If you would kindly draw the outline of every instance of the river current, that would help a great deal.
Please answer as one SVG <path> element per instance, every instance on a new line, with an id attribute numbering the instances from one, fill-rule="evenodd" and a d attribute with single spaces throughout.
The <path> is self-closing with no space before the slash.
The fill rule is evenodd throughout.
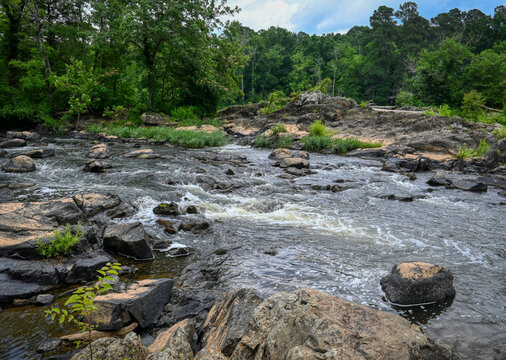
<path id="1" fill-rule="evenodd" d="M 155 262 L 142 268 L 138 276 L 175 276 L 185 266 L 210 255 L 217 248 L 230 249 L 221 264 L 226 271 L 224 288 L 249 287 L 266 296 L 279 291 L 289 291 L 299 288 L 315 288 L 349 300 L 400 315 L 419 325 L 436 340 L 454 346 L 462 359 L 504 359 L 506 355 L 506 213 L 505 198 L 499 195 L 500 189 L 492 188 L 480 194 L 427 186 L 431 173 L 418 173 L 414 182 L 403 175 L 381 171 L 381 162 L 341 156 L 311 154 L 311 166 L 316 174 L 292 179 L 268 160 L 269 151 L 233 145 L 215 149 L 187 150 L 152 145 L 147 146 L 167 159 L 125 159 L 120 154 L 133 149 L 127 144 L 109 144 L 115 169 L 106 174 L 84 173 L 82 169 L 90 143 L 83 140 L 57 139 L 49 145 L 56 150 L 56 157 L 36 160 L 37 172 L 23 174 L 0 174 L 0 182 L 34 182 L 37 188 L 26 200 L 46 200 L 88 192 L 110 192 L 121 196 L 136 206 L 136 215 L 122 221 L 140 220 L 151 234 L 191 248 L 192 255 L 185 258 L 169 258 L 165 252 L 157 252 Z M 413 308 L 400 308 L 388 303 L 378 282 L 395 264 L 404 261 L 420 261 L 444 265 L 452 271 L 457 295 L 453 301 Z M 8 308 L 0 312 L 0 359 L 34 359 L 42 357 L 34 351 L 43 340 L 60 335 L 65 329 L 45 321 L 41 308 L 29 307 Z M 183 232 L 170 236 L 164 234 L 152 210 L 158 203 L 172 201 L 184 205 L 195 204 L 211 224 L 211 231 L 197 235 Z M 227 190 L 208 190 L 198 178 L 209 176 L 228 185 Z M 333 192 L 325 189 L 336 184 L 343 191 Z M 390 195 L 410 201 L 392 200 Z M 224 175 L 231 168 L 236 175 Z M 247 158 L 248 162 L 238 161 L 240 156 Z"/>

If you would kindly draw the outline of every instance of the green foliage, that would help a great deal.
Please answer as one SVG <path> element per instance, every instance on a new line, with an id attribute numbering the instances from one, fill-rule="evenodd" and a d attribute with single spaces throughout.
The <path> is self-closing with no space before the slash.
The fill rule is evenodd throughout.
<path id="1" fill-rule="evenodd" d="M 421 106 L 420 102 L 417 98 L 412 92 L 402 90 L 397 94 L 396 101 L 396 105 L 400 107 L 405 106 Z"/>
<path id="2" fill-rule="evenodd" d="M 332 148 L 333 142 L 330 136 L 312 134 L 312 135 L 302 138 L 301 140 L 305 145 L 306 150 L 311 151 L 320 151 L 330 149 Z"/>
<path id="3" fill-rule="evenodd" d="M 268 101 L 268 105 L 265 107 L 259 110 L 260 113 L 266 115 L 270 114 L 276 111 L 281 109 L 288 101 L 288 100 L 285 96 L 285 94 L 281 91 L 275 91 L 269 95 Z"/>
<path id="4" fill-rule="evenodd" d="M 320 91 L 325 94 L 327 93 L 328 86 L 332 84 L 332 80 L 329 78 L 325 78 L 315 86 L 308 91 L 311 92 Z"/>
<path id="5" fill-rule="evenodd" d="M 363 99 L 360 103 L 360 107 L 363 108 L 367 107 L 368 105 L 372 103 L 369 99 L 369 101 L 364 101 Z"/>
<path id="6" fill-rule="evenodd" d="M 127 119 L 127 111 L 125 107 L 121 105 L 113 105 L 115 106 L 105 108 L 102 116 L 109 118 L 114 121 L 125 120 Z"/>
<path id="7" fill-rule="evenodd" d="M 197 115 L 197 108 L 193 106 L 186 106 L 184 107 L 179 107 L 172 110 L 171 114 L 172 120 L 179 123 L 179 126 L 201 126 L 203 123 L 202 119 Z"/>
<path id="8" fill-rule="evenodd" d="M 63 133 L 64 127 L 64 123 L 63 118 L 57 119 L 56 119 L 49 115 L 43 114 L 42 113 L 41 118 L 43 125 L 47 126 L 50 131 L 57 133 Z"/>
<path id="9" fill-rule="evenodd" d="M 271 147 L 272 147 L 271 144 L 270 137 L 266 135 L 257 135 L 255 138 L 254 142 L 256 147 L 266 148 Z"/>
<path id="10" fill-rule="evenodd" d="M 437 115 L 437 114 L 433 107 L 430 108 L 424 111 L 424 114 L 429 116 L 433 116 Z"/>
<path id="11" fill-rule="evenodd" d="M 282 133 L 286 133 L 287 131 L 286 127 L 285 126 L 282 122 L 278 122 L 270 129 L 272 135 L 278 135 Z"/>
<path id="12" fill-rule="evenodd" d="M 285 134 L 278 136 L 278 138 L 275 145 L 275 148 L 291 148 L 292 146 L 293 140 L 293 136 L 290 134 Z"/>
<path id="13" fill-rule="evenodd" d="M 323 137 L 324 136 L 331 136 L 332 132 L 323 124 L 321 120 L 316 121 L 310 125 L 309 131 L 311 135 Z"/>
<path id="14" fill-rule="evenodd" d="M 90 125 L 87 130 L 92 133 L 103 133 L 120 137 L 121 138 L 143 138 L 163 141 L 167 141 L 176 146 L 191 148 L 198 148 L 222 146 L 228 144 L 228 136 L 221 131 L 216 131 L 211 133 L 207 133 L 202 131 L 178 130 L 170 127 L 151 127 L 111 126 Z"/>
<path id="15" fill-rule="evenodd" d="M 65 231 L 63 235 L 58 229 L 54 231 L 52 240 L 48 243 L 44 243 L 37 239 L 36 246 L 36 251 L 42 256 L 46 258 L 50 258 L 67 255 L 70 253 L 72 247 L 79 242 L 83 235 L 81 224 L 78 224 L 76 231 L 73 234 L 70 224 L 65 225 Z"/>
<path id="16" fill-rule="evenodd" d="M 448 105 L 446 104 L 442 104 L 444 105 L 439 106 L 438 111 L 439 115 L 442 116 L 448 117 L 452 116 L 452 111 Z"/>
<path id="17" fill-rule="evenodd" d="M 97 283 L 92 286 L 83 286 L 74 291 L 72 295 L 65 302 L 65 308 L 53 307 L 43 312 L 53 321 L 57 321 L 60 325 L 66 322 L 77 325 L 82 333 L 88 333 L 88 342 L 91 342 L 91 331 L 96 328 L 96 321 L 94 317 L 97 307 L 94 302 L 96 297 L 113 289 L 109 282 L 115 281 L 113 276 L 117 276 L 119 271 L 122 269 L 120 263 L 108 263 L 98 271 L 99 274 Z M 90 359 L 93 359 L 93 352 L 90 343 Z M 81 342 L 77 342 L 78 347 Z"/>
<path id="18" fill-rule="evenodd" d="M 255 147 L 270 148 L 291 148 L 293 141 L 293 136 L 290 134 L 279 134 L 277 135 L 257 135 L 254 141 Z"/>
<path id="19" fill-rule="evenodd" d="M 482 108 L 482 105 L 484 105 L 485 101 L 484 97 L 478 92 L 473 90 L 464 95 L 461 108 L 463 116 L 467 119 L 472 121 L 476 121 L 480 117 L 486 114 Z"/>
<path id="20" fill-rule="evenodd" d="M 68 102 L 71 114 L 77 114 L 76 129 L 79 125 L 80 117 L 88 108 L 91 105 L 93 93 L 98 85 L 98 78 L 94 73 L 92 68 L 87 69 L 82 60 L 71 58 L 71 63 L 66 65 L 66 72 L 60 76 L 54 76 L 52 80 L 56 88 L 61 91 L 68 94 Z"/>
<path id="21" fill-rule="evenodd" d="M 504 125 L 502 125 L 501 128 L 498 128 L 493 131 L 493 134 L 497 136 L 497 140 L 500 140 L 506 138 L 506 126 Z"/>
<path id="22" fill-rule="evenodd" d="M 490 147 L 490 145 L 485 141 L 487 140 L 484 139 L 480 140 L 480 144 L 475 148 L 470 148 L 465 145 L 463 147 L 459 147 L 458 149 L 458 153 L 457 158 L 460 159 L 467 158 L 480 157 L 484 155 L 489 151 Z"/>

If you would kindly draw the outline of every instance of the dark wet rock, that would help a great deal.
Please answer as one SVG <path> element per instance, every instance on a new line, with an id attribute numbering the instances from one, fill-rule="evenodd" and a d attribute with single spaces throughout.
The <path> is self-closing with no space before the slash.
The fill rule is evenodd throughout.
<path id="1" fill-rule="evenodd" d="M 103 241 L 104 248 L 110 251 L 113 251 L 123 255 L 132 257 L 141 260 L 153 259 L 149 235 L 145 232 L 144 227 L 141 222 L 136 222 L 132 223 L 126 223 L 111 225 L 104 230 Z"/>
<path id="2" fill-rule="evenodd" d="M 87 194 L 79 194 L 74 196 L 73 199 L 79 208 L 83 211 L 86 216 L 91 217 L 99 213 L 104 211 L 113 209 L 122 203 L 119 197 L 116 195 L 105 193 L 106 194 L 96 193 L 89 193 Z"/>
<path id="3" fill-rule="evenodd" d="M 168 119 L 166 115 L 158 113 L 154 113 L 146 112 L 148 113 L 143 113 L 141 116 L 141 120 L 144 125 L 149 126 L 165 126 L 167 123 L 167 119 Z"/>
<path id="4" fill-rule="evenodd" d="M 300 169 L 309 167 L 309 161 L 305 159 L 298 157 L 293 157 L 291 158 L 284 158 L 279 161 L 279 166 L 282 168 L 295 168 Z"/>
<path id="5" fill-rule="evenodd" d="M 10 278 L 14 280 L 20 280 L 29 283 L 35 283 L 41 285 L 54 285 L 59 283 L 59 270 L 53 263 L 45 261 L 18 260 L 5 258 L 0 258 L 1 267 L 5 268 L 4 272 L 9 275 Z"/>
<path id="6" fill-rule="evenodd" d="M 52 304 L 54 301 L 54 295 L 50 294 L 39 294 L 41 295 L 37 295 L 34 302 L 37 305 L 42 305 L 40 306 Z"/>
<path id="7" fill-rule="evenodd" d="M 4 158 L 9 157 L 9 152 L 3 149 L 0 149 L 0 158 Z"/>
<path id="8" fill-rule="evenodd" d="M 116 330 L 121 328 L 131 322 L 137 322 L 141 328 L 146 328 L 153 324 L 161 313 L 164 307 L 169 301 L 174 283 L 172 279 L 147 279 L 138 281 L 129 286 L 125 293 L 109 293 L 95 298 L 95 304 L 98 308 L 96 318 L 100 321 L 98 329 L 105 330 Z"/>
<path id="9" fill-rule="evenodd" d="M 195 327 L 196 323 L 195 319 L 185 319 L 166 330 L 159 332 L 154 342 L 148 348 L 148 352 L 152 354 L 147 357 L 147 360 L 166 360 L 193 359 L 193 354 Z"/>
<path id="10" fill-rule="evenodd" d="M 110 153 L 106 145 L 102 143 L 101 143 L 91 147 L 87 155 L 88 158 L 97 159 L 103 159 L 108 158 L 110 157 Z"/>
<path id="11" fill-rule="evenodd" d="M 416 158 L 401 158 L 403 159 L 395 158 L 390 158 L 386 160 L 382 168 L 383 171 L 394 172 L 421 172 L 431 170 L 434 166 L 431 161 L 427 158 L 420 156 Z"/>
<path id="12" fill-rule="evenodd" d="M 500 140 L 492 146 L 485 156 L 485 161 L 489 163 L 491 167 L 495 167 L 495 166 L 503 164 L 503 165 L 506 164 L 506 138 Z"/>
<path id="13" fill-rule="evenodd" d="M 231 169 L 227 169 L 225 173 L 225 175 L 230 176 L 234 176 L 235 174 L 235 172 Z"/>
<path id="14" fill-rule="evenodd" d="M 53 351 L 57 349 L 63 342 L 62 340 L 58 339 L 53 339 L 51 340 L 45 341 L 39 345 L 36 351 L 36 352 L 40 354 Z"/>
<path id="15" fill-rule="evenodd" d="M 26 146 L 26 142 L 24 139 L 14 138 L 12 139 L 6 140 L 2 142 L 0 142 L 0 148 L 13 148 L 22 147 Z"/>
<path id="16" fill-rule="evenodd" d="M 153 213 L 158 215 L 171 216 L 177 216 L 181 214 L 179 210 L 179 205 L 174 202 L 170 202 L 172 203 L 162 203 L 158 205 L 153 209 Z"/>
<path id="17" fill-rule="evenodd" d="M 409 173 L 405 174 L 407 178 L 411 181 L 415 181 L 417 178 L 417 176 L 413 173 Z"/>
<path id="18" fill-rule="evenodd" d="M 215 250 L 214 249 L 213 254 L 221 256 L 221 255 L 225 255 L 230 251 L 227 249 L 223 248 L 219 248 Z"/>
<path id="19" fill-rule="evenodd" d="M 221 190 L 225 190 L 231 187 L 227 184 L 219 181 L 212 177 L 211 176 L 201 175 L 202 176 L 197 176 L 196 181 L 201 185 L 203 189 L 207 191 L 216 189 Z"/>
<path id="20" fill-rule="evenodd" d="M 194 205 L 190 205 L 185 208 L 185 213 L 188 214 L 197 214 L 199 213 L 198 208 Z"/>
<path id="21" fill-rule="evenodd" d="M 177 231 L 174 226 L 172 222 L 168 220 L 161 219 L 157 219 L 156 222 L 158 224 L 164 227 L 164 232 L 169 235 L 172 235 L 177 233 Z"/>
<path id="22" fill-rule="evenodd" d="M 387 195 L 380 195 L 379 197 L 380 199 L 391 200 L 399 201 L 404 202 L 412 202 L 416 199 L 423 199 L 427 197 L 423 195 L 417 195 L 415 196 L 411 195 L 405 196 L 401 196 L 393 194 L 389 194 Z"/>
<path id="23" fill-rule="evenodd" d="M 117 339 L 110 337 L 102 338 L 94 341 L 79 352 L 71 357 L 71 360 L 88 360 L 92 358 L 91 353 L 93 354 L 93 360 L 118 360 L 133 359 L 140 360 L 145 359 L 147 355 L 147 351 L 142 342 L 140 337 L 135 332 L 131 332 L 122 339 Z M 92 351 L 90 351 L 90 346 L 92 347 Z"/>
<path id="24" fill-rule="evenodd" d="M 15 280 L 11 279 L 8 275 L 4 273 L 0 273 L 0 304 L 5 304 L 12 303 L 13 299 L 25 298 L 29 298 L 41 292 L 46 288 L 38 284 L 34 283 L 27 283 L 23 281 L 19 280 Z"/>
<path id="25" fill-rule="evenodd" d="M 506 191 L 503 191 L 499 192 L 499 195 L 503 197 L 506 197 Z"/>
<path id="26" fill-rule="evenodd" d="M 182 222 L 179 226 L 179 230 L 180 230 L 188 232 L 190 231 L 195 234 L 199 234 L 209 229 L 211 227 L 210 226 L 209 222 L 205 221 L 200 222 L 194 221 L 190 221 L 186 222 Z"/>
<path id="27" fill-rule="evenodd" d="M 113 262 L 114 260 L 110 255 L 100 250 L 98 250 L 93 252 L 76 255 L 67 260 L 63 265 L 66 270 L 63 274 L 59 275 L 66 284 L 76 284 L 84 282 L 97 277 L 97 271 L 107 264 L 109 262 Z"/>
<path id="28" fill-rule="evenodd" d="M 157 154 L 154 153 L 152 149 L 142 149 L 138 150 L 132 151 L 124 155 L 124 157 L 129 158 L 150 159 L 157 159 L 162 157 L 161 155 Z"/>
<path id="29" fill-rule="evenodd" d="M 171 249 L 167 251 L 167 254 L 172 257 L 179 257 L 186 256 L 190 255 L 190 249 L 186 247 L 174 247 L 176 248 L 171 248 Z"/>
<path id="30" fill-rule="evenodd" d="M 41 136 L 37 133 L 36 132 L 22 131 L 7 131 L 6 135 L 10 138 L 15 138 L 27 140 L 39 140 Z"/>
<path id="31" fill-rule="evenodd" d="M 310 175 L 316 173 L 306 168 L 301 169 L 293 167 L 289 167 L 285 169 L 284 170 L 285 173 L 296 177 L 300 177 Z"/>
<path id="32" fill-rule="evenodd" d="M 363 149 L 357 149 L 350 151 L 346 153 L 346 156 L 360 157 L 373 158 L 382 158 L 386 155 L 387 151 L 385 149 L 381 148 L 367 148 Z"/>
<path id="33" fill-rule="evenodd" d="M 223 300 L 215 305 L 209 313 L 205 323 L 204 348 L 196 355 L 195 359 L 210 359 L 200 354 L 221 353 L 224 359 L 310 359 L 405 359 L 416 360 L 435 359 L 459 359 L 449 346 L 435 342 L 423 333 L 420 328 L 399 316 L 380 311 L 335 297 L 317 290 L 302 289 L 289 293 L 278 293 L 263 301 L 252 293 L 244 290 L 234 290 L 226 294 Z"/>
<path id="34" fill-rule="evenodd" d="M 97 173 L 103 173 L 107 171 L 108 169 L 112 169 L 113 165 L 109 162 L 101 160 L 89 159 L 83 169 L 83 171 Z"/>
<path id="35" fill-rule="evenodd" d="M 8 162 L 3 165 L 2 169 L 6 172 L 12 172 L 16 173 L 31 172 L 37 170 L 33 160 L 29 157 L 24 155 L 20 155 L 10 159 Z"/>
<path id="36" fill-rule="evenodd" d="M 431 186 L 451 186 L 452 182 L 452 180 L 447 177 L 442 171 L 436 171 L 432 177 L 432 178 L 427 181 L 427 184 Z"/>
<path id="37" fill-rule="evenodd" d="M 43 241 L 53 236 L 53 231 L 68 223 L 73 224 L 86 221 L 84 215 L 72 198 L 64 198 L 63 199 L 41 202 L 20 203 L 22 202 L 0 203 L 0 256 L 10 256 L 15 255 L 27 258 L 39 258 L 39 254 L 34 250 L 37 237 Z"/>
<path id="38" fill-rule="evenodd" d="M 24 155 L 29 157 L 33 159 L 40 158 L 45 158 L 55 156 L 55 150 L 46 148 L 47 149 L 37 149 L 24 152 L 20 155 Z"/>
<path id="39" fill-rule="evenodd" d="M 446 267 L 442 266 L 419 262 L 408 262 L 398 264 L 393 267 L 390 274 L 382 278 L 380 282 L 382 288 L 391 302 L 404 305 L 411 305 L 441 301 L 447 298 L 453 298 L 455 295 L 455 290 L 453 286 L 453 275 Z"/>
<path id="40" fill-rule="evenodd" d="M 273 249 L 268 250 L 264 251 L 264 254 L 271 256 L 275 256 L 279 253 L 275 250 Z"/>
<path id="41" fill-rule="evenodd" d="M 457 179 L 459 180 L 454 180 L 450 186 L 449 185 L 450 188 L 473 192 L 485 192 L 488 190 L 488 186 L 481 182 L 476 182 L 471 180 L 467 180 Z"/>

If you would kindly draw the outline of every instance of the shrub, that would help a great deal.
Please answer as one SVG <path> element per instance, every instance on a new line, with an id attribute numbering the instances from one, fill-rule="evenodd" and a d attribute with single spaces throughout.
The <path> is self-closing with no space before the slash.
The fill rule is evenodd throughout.
<path id="1" fill-rule="evenodd" d="M 271 148 L 292 148 L 293 136 L 290 134 L 284 134 L 282 135 L 273 135 L 269 136 L 265 135 L 257 135 L 254 142 L 256 147 Z"/>
<path id="2" fill-rule="evenodd" d="M 435 116 L 436 114 L 435 110 L 431 107 L 431 108 L 425 111 L 424 112 L 425 115 L 431 116 Z"/>
<path id="3" fill-rule="evenodd" d="M 289 100 L 282 91 L 275 91 L 269 95 L 268 101 L 268 105 L 265 107 L 259 110 L 260 114 L 266 115 L 270 114 L 276 111 L 281 109 Z"/>
<path id="4" fill-rule="evenodd" d="M 57 318 L 60 325 L 65 321 L 77 325 L 82 332 L 88 334 L 88 342 L 90 342 L 90 358 L 93 359 L 93 352 L 91 344 L 91 338 L 92 330 L 96 327 L 94 319 L 94 314 L 97 308 L 94 304 L 96 296 L 112 290 L 112 285 L 107 281 L 114 281 L 113 275 L 118 275 L 118 271 L 121 271 L 121 264 L 117 263 L 108 263 L 97 272 L 99 273 L 98 282 L 93 286 L 89 286 L 81 287 L 74 291 L 72 295 L 66 300 L 65 305 L 68 309 L 56 307 L 43 311 L 53 322 Z M 76 344 L 78 348 L 81 342 L 77 340 Z"/>
<path id="5" fill-rule="evenodd" d="M 202 119 L 197 115 L 197 111 L 196 107 L 190 106 L 183 107 L 179 107 L 172 110 L 171 114 L 172 120 L 179 123 L 179 126 L 201 126 L 203 123 Z"/>
<path id="6" fill-rule="evenodd" d="M 485 113 L 481 106 L 485 104 L 485 100 L 479 92 L 473 90 L 468 93 L 464 95 L 461 108 L 462 110 L 462 115 L 469 120 L 475 121 L 481 116 L 485 115 Z"/>
<path id="7" fill-rule="evenodd" d="M 50 131 L 61 134 L 64 130 L 64 124 L 63 126 L 64 120 L 62 119 L 56 119 L 48 115 L 41 115 L 41 119 L 44 125 L 47 126 Z"/>
<path id="8" fill-rule="evenodd" d="M 440 116 L 443 116 L 448 117 L 452 116 L 452 111 L 449 106 L 450 105 L 444 104 L 440 106 L 439 105 L 438 111 Z"/>
<path id="9" fill-rule="evenodd" d="M 278 137 L 277 142 L 276 140 L 275 148 L 291 148 L 292 146 L 293 140 L 293 136 L 290 134 L 286 134 Z"/>
<path id="10" fill-rule="evenodd" d="M 359 148 L 375 148 L 383 146 L 381 143 L 372 142 L 364 142 L 359 140 L 355 138 L 347 138 L 345 139 L 333 139 L 333 148 L 334 152 L 340 154 L 344 154 L 352 150 Z"/>
<path id="11" fill-rule="evenodd" d="M 363 99 L 360 103 L 360 107 L 363 108 L 367 107 L 368 105 L 372 103 L 369 99 L 369 101 L 364 101 Z"/>
<path id="12" fill-rule="evenodd" d="M 65 231 L 63 235 L 59 230 L 55 230 L 53 234 L 53 239 L 48 243 L 42 243 L 38 238 L 36 244 L 36 251 L 42 256 L 46 258 L 52 258 L 57 256 L 68 255 L 70 252 L 72 247 L 79 242 L 83 235 L 80 222 L 74 234 L 72 232 L 71 228 L 69 224 L 65 225 Z"/>
<path id="13" fill-rule="evenodd" d="M 497 140 L 500 140 L 506 138 L 506 126 L 504 125 L 502 125 L 500 129 L 495 129 L 493 132 L 493 134 L 497 136 Z"/>
<path id="14" fill-rule="evenodd" d="M 282 122 L 277 122 L 271 129 L 272 136 L 273 135 L 278 135 L 282 133 L 286 133 L 287 131 L 286 127 L 285 126 Z"/>
<path id="15" fill-rule="evenodd" d="M 484 155 L 489 151 L 490 147 L 490 145 L 485 141 L 487 140 L 483 139 L 481 141 L 480 139 L 480 144 L 474 149 L 470 148 L 466 145 L 463 146 L 458 148 L 458 153 L 457 158 L 460 159 L 467 158 L 480 157 Z"/>
<path id="16" fill-rule="evenodd" d="M 410 92 L 406 91 L 401 91 L 397 94 L 396 101 L 396 105 L 400 107 L 405 106 L 418 106 L 420 102 L 419 102 L 414 94 Z"/>
<path id="17" fill-rule="evenodd" d="M 254 140 L 256 148 L 257 147 L 270 147 L 270 137 L 266 135 L 257 135 Z"/>
<path id="18" fill-rule="evenodd" d="M 309 151 L 319 151 L 328 149 L 332 148 L 332 139 L 328 136 L 314 135 L 312 132 L 312 135 L 302 138 L 301 141 L 305 144 L 305 148 Z"/>
<path id="19" fill-rule="evenodd" d="M 318 136 L 322 137 L 327 136 L 327 137 L 332 135 L 331 131 L 323 124 L 321 120 L 316 121 L 310 125 L 309 131 L 312 136 Z"/>

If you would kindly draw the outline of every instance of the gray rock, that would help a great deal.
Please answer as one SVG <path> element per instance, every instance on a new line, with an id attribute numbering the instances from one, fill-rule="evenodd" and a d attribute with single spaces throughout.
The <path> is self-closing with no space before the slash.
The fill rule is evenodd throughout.
<path id="1" fill-rule="evenodd" d="M 2 142 L 0 144 L 0 148 L 11 148 L 22 147 L 26 146 L 26 141 L 22 139 L 17 138 L 13 138 Z"/>
<path id="2" fill-rule="evenodd" d="M 147 350 L 143 345 L 139 335 L 131 331 L 124 339 L 117 339 L 109 337 L 96 340 L 76 354 L 71 357 L 71 360 L 89 360 L 93 357 L 94 360 L 106 360 L 145 359 L 147 355 Z M 90 351 L 90 346 L 92 347 L 92 351 Z"/>
<path id="3" fill-rule="evenodd" d="M 112 251 L 141 260 L 153 259 L 153 256 L 148 234 L 145 231 L 143 225 L 139 222 L 135 222 L 133 223 L 126 223 L 111 225 L 105 229 L 103 237 L 103 244 L 105 249 Z"/>
<path id="4" fill-rule="evenodd" d="M 279 161 L 279 166 L 282 168 L 287 168 L 291 167 L 299 169 L 306 168 L 310 167 L 309 166 L 309 161 L 305 159 L 297 157 L 294 157 L 290 158 L 284 158 Z"/>
<path id="5" fill-rule="evenodd" d="M 465 191 L 476 192 L 485 192 L 488 190 L 488 186 L 481 182 L 476 182 L 469 180 L 454 180 L 450 186 L 451 188 Z"/>
<path id="6" fill-rule="evenodd" d="M 44 291 L 44 287 L 38 284 L 32 283 L 27 283 L 23 281 L 10 279 L 8 275 L 0 272 L 0 304 L 5 304 L 12 303 L 14 299 L 24 298 L 27 299 L 43 291 Z"/>
<path id="7" fill-rule="evenodd" d="M 6 172 L 22 173 L 23 172 L 31 172 L 36 170 L 36 167 L 33 161 L 30 157 L 24 155 L 20 155 L 10 159 L 6 164 L 4 164 L 2 169 Z"/>
<path id="8" fill-rule="evenodd" d="M 23 131 L 7 131 L 6 135 L 11 138 L 15 138 L 29 140 L 36 140 L 40 139 L 41 135 L 35 132 Z"/>
<path id="9" fill-rule="evenodd" d="M 161 313 L 165 305 L 169 301 L 174 283 L 172 279 L 148 279 L 138 281 L 129 286 L 125 293 L 109 293 L 95 298 L 95 305 L 97 306 L 96 319 L 98 319 L 98 330 L 116 330 L 123 327 L 132 321 L 137 322 L 141 328 L 146 328 L 153 324 Z"/>
<path id="10" fill-rule="evenodd" d="M 37 149 L 24 152 L 19 155 L 24 155 L 29 157 L 33 159 L 38 158 L 45 158 L 55 156 L 55 152 L 53 149 L 49 149 L 45 148 L 47 149 Z"/>
<path id="11" fill-rule="evenodd" d="M 380 283 L 388 298 L 392 302 L 397 304 L 408 305 L 437 302 L 455 296 L 455 290 L 453 286 L 453 275 L 446 267 L 432 264 L 417 262 L 409 262 L 395 265 L 392 269 L 391 273 L 381 279 Z"/>
<path id="12" fill-rule="evenodd" d="M 99 160 L 91 159 L 87 161 L 87 162 L 83 169 L 83 171 L 96 173 L 103 173 L 107 171 L 109 169 L 113 168 L 113 166 L 110 162 Z"/>
<path id="13" fill-rule="evenodd" d="M 300 95 L 294 102 L 295 105 L 300 107 L 300 106 L 317 104 L 321 104 L 325 101 L 328 96 L 327 96 L 320 91 L 318 90 L 319 91 L 311 92 L 305 92 Z"/>
<path id="14" fill-rule="evenodd" d="M 72 198 L 86 216 L 90 217 L 107 210 L 113 209 L 122 203 L 120 198 L 116 195 L 111 194 L 107 193 L 103 194 L 99 193 L 89 193 L 87 194 L 82 194 L 76 195 Z"/>
<path id="15" fill-rule="evenodd" d="M 48 305 L 53 303 L 54 301 L 54 295 L 48 294 L 39 294 L 35 299 L 35 304 L 38 305 Z"/>
<path id="16" fill-rule="evenodd" d="M 148 113 L 143 113 L 141 116 L 141 120 L 144 125 L 151 126 L 165 126 L 167 122 L 167 118 L 166 115 L 157 113 L 152 113 L 146 112 Z"/>

